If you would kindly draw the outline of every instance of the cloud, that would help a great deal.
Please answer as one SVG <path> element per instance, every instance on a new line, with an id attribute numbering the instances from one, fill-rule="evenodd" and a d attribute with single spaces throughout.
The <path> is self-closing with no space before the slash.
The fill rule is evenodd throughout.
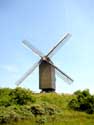
<path id="1" fill-rule="evenodd" d="M 20 70 L 18 70 L 18 66 L 13 64 L 9 64 L 11 65 L 5 65 L 1 66 L 1 69 L 6 70 L 8 72 L 12 73 L 16 73 Z"/>

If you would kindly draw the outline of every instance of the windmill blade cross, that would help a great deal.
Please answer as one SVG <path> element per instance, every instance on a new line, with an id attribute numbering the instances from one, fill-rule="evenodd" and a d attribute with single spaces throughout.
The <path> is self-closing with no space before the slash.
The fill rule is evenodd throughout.
<path id="1" fill-rule="evenodd" d="M 24 40 L 23 42 L 22 40 L 22 44 L 26 46 L 24 47 L 26 47 L 34 52 L 34 53 L 42 58 L 44 55 L 42 52 L 37 49 L 28 41 Z"/>
<path id="2" fill-rule="evenodd" d="M 18 86 L 31 74 L 41 62 L 41 60 L 36 63 L 25 73 L 24 74 L 15 84 Z"/>
<path id="3" fill-rule="evenodd" d="M 47 55 L 47 57 L 51 58 L 56 52 L 60 49 L 71 36 L 72 35 L 68 33 L 66 34 L 65 34 L 61 40 L 53 47 Z"/>

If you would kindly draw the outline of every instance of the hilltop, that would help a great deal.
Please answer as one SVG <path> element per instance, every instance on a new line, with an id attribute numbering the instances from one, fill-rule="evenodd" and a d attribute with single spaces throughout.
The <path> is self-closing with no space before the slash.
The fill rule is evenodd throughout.
<path id="1" fill-rule="evenodd" d="M 7 88 L 1 88 L 0 91 L 0 124 L 13 123 L 11 124 L 18 122 L 28 120 L 26 121 L 30 120 L 32 124 L 33 123 L 36 123 L 35 122 L 39 124 L 51 122 L 59 123 L 58 122 L 62 123 L 62 125 L 67 123 L 71 124 L 75 124 L 76 123 L 77 125 L 80 123 L 85 124 L 92 123 L 94 122 L 93 118 L 94 119 L 93 109 L 92 107 L 90 108 L 91 104 L 93 104 L 88 102 L 87 104 L 88 98 L 90 102 L 92 98 L 92 102 L 93 102 L 93 98 L 94 96 L 89 95 L 89 91 L 85 90 L 83 92 L 79 91 L 75 92 L 73 95 L 67 94 L 48 93 L 33 93 L 31 90 L 23 88 L 17 88 L 13 89 Z M 78 102 L 78 97 L 82 97 L 79 100 L 82 101 L 80 100 L 84 101 L 84 103 L 80 102 L 79 104 Z M 85 109 L 81 109 L 82 103 L 84 108 L 85 107 L 87 108 Z M 89 109 L 91 109 L 93 110 L 89 110 Z M 86 94 L 88 95 L 85 95 Z M 91 111 L 93 112 L 90 112 Z"/>

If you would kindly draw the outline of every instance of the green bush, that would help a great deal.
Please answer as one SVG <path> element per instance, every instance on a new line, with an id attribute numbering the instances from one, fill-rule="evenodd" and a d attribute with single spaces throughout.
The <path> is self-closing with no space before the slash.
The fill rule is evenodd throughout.
<path id="1" fill-rule="evenodd" d="M 4 96 L 5 95 L 9 95 L 9 93 L 13 90 L 9 88 L 0 88 L 0 97 Z"/>
<path id="2" fill-rule="evenodd" d="M 18 87 L 14 89 L 5 88 L 1 88 L 0 91 L 0 106 L 5 106 L 5 107 L 13 105 L 24 105 L 30 103 L 32 103 L 36 101 L 34 94 L 33 94 L 31 90 L 30 92 L 30 90 Z"/>
<path id="3" fill-rule="evenodd" d="M 36 104 L 31 106 L 31 111 L 35 116 L 40 115 L 44 115 L 45 114 L 45 110 L 44 109 L 41 105 Z"/>
<path id="4" fill-rule="evenodd" d="M 47 122 L 47 118 L 45 116 L 41 116 L 43 117 L 40 117 L 36 119 L 36 123 L 39 125 L 45 124 Z"/>
<path id="5" fill-rule="evenodd" d="M 43 108 L 44 106 L 45 114 L 48 115 L 54 115 L 58 113 L 60 113 L 60 111 L 59 107 L 58 107 L 54 104 L 50 104 L 46 102 L 47 103 L 43 103 L 42 106 Z"/>
<path id="6" fill-rule="evenodd" d="M 36 99 L 35 98 L 30 90 L 25 89 L 17 87 L 17 88 L 12 90 L 10 94 L 9 94 L 11 98 L 11 102 L 14 104 L 24 105 L 32 102 L 32 103 L 35 102 Z"/>
<path id="7" fill-rule="evenodd" d="M 94 113 L 94 96 L 93 96 L 90 94 L 88 89 L 81 92 L 81 91 L 74 92 L 76 93 L 73 94 L 76 94 L 76 98 L 72 99 L 69 103 L 69 107 L 75 110 L 84 111 L 90 114 Z"/>
<path id="8" fill-rule="evenodd" d="M 9 95 L 12 90 L 13 89 L 7 88 L 0 88 L 0 106 L 6 106 L 4 107 L 10 106 L 11 102 L 10 100 L 11 100 L 10 96 Z"/>
<path id="9" fill-rule="evenodd" d="M 20 120 L 20 116 L 14 111 L 13 110 L 12 108 L 0 107 L 0 123 L 8 123 L 13 121 L 17 121 Z"/>
<path id="10" fill-rule="evenodd" d="M 0 98 L 0 106 L 5 106 L 6 107 L 11 105 L 11 99 L 8 95 L 6 96 L 2 96 L 4 97 Z"/>
<path id="11" fill-rule="evenodd" d="M 79 95 L 81 92 L 81 90 L 76 90 L 78 91 L 74 92 L 75 95 Z"/>

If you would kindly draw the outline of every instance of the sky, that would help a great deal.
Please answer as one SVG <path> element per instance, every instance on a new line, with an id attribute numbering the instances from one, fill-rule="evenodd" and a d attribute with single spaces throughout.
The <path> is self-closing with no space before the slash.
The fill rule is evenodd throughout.
<path id="1" fill-rule="evenodd" d="M 22 46 L 22 41 L 27 40 L 31 42 L 34 46 L 40 50 L 46 55 L 49 51 L 65 33 L 69 32 L 72 36 L 64 45 L 51 59 L 57 67 L 70 76 L 74 81 L 70 86 L 62 80 L 56 76 L 56 92 L 63 93 L 72 93 L 77 90 L 81 90 L 88 89 L 94 94 L 94 37 L 94 1 L 92 0 L 38 0 L 14 0 L 16 1 L 10 0 L 0 0 L 0 87 L 9 87 L 13 88 L 16 87 L 15 83 L 33 64 L 37 62 L 40 58 L 31 51 L 27 49 Z M 38 67 L 20 86 L 23 87 L 28 88 L 36 92 L 39 92 L 39 84 Z"/>

